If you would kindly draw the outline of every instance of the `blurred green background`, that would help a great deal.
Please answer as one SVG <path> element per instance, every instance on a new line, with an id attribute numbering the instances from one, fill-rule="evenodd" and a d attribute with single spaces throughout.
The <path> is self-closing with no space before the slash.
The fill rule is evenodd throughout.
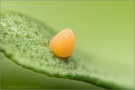
<path id="1" fill-rule="evenodd" d="M 132 83 L 133 85 L 134 79 L 134 1 L 1 1 L 1 12 L 7 11 L 17 11 L 26 14 L 39 20 L 43 22 L 53 28 L 58 32 L 66 28 L 71 28 L 74 32 L 76 37 L 76 41 L 75 48 L 91 56 L 96 61 L 100 64 L 101 63 L 109 66 L 114 69 L 122 70 L 122 72 L 126 74 L 123 75 L 131 78 L 127 81 Z M 79 81 L 65 79 L 61 79 L 49 77 L 24 69 L 21 67 L 15 64 L 11 61 L 5 58 L 1 52 L 0 56 L 1 69 L 1 83 L 3 88 L 93 88 L 102 89 L 102 88 Z"/>

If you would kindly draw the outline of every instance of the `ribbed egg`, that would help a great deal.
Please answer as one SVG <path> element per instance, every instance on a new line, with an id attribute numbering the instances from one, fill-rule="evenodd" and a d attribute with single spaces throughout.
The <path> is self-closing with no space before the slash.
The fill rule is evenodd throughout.
<path id="1" fill-rule="evenodd" d="M 50 40 L 49 45 L 50 50 L 57 56 L 63 58 L 69 57 L 72 53 L 74 46 L 75 41 L 75 37 L 73 31 L 71 29 L 67 28 L 63 30 L 57 34 Z"/>

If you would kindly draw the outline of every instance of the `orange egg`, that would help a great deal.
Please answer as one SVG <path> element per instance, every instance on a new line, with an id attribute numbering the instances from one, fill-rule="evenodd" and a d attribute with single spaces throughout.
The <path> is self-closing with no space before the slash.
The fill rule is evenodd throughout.
<path id="1" fill-rule="evenodd" d="M 57 56 L 63 58 L 69 57 L 72 53 L 74 46 L 75 41 L 75 37 L 73 31 L 70 29 L 68 28 L 63 30 L 57 34 L 50 40 L 49 45 L 50 50 Z"/>

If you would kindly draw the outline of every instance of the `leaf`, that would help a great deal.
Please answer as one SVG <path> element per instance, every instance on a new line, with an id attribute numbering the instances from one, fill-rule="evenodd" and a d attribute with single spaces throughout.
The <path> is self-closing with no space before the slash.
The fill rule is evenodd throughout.
<path id="1" fill-rule="evenodd" d="M 0 37 L 1 35 L 0 42 L 0 51 L 4 53 L 6 57 L 13 61 L 17 64 L 23 67 L 34 71 L 40 73 L 53 77 L 64 78 L 72 79 L 86 82 L 90 83 L 106 88 L 110 88 L 119 89 L 117 88 L 124 89 L 133 89 L 133 85 L 131 81 L 130 83 L 131 78 L 130 77 L 125 75 L 118 69 L 115 70 L 109 67 L 109 65 L 105 65 L 101 62 L 95 62 L 86 54 L 77 50 L 74 50 L 74 52 L 72 56 L 64 60 L 55 56 L 50 50 L 48 46 L 48 41 L 52 38 L 54 34 L 56 34 L 54 30 L 45 25 L 39 21 L 30 17 L 26 15 L 14 12 L 8 12 L 10 13 L 5 13 L 1 14 L 1 24 Z"/>

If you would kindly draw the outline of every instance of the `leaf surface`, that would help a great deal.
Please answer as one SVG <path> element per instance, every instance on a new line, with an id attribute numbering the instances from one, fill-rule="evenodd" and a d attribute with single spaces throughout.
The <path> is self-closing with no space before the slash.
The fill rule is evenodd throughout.
<path id="1" fill-rule="evenodd" d="M 82 52 L 75 50 L 72 56 L 64 60 L 55 56 L 50 50 L 48 46 L 49 40 L 56 34 L 54 30 L 49 27 L 45 25 L 41 22 L 35 19 L 23 14 L 11 12 L 9 13 L 5 13 L 1 14 L 1 24 L 0 37 L 1 35 L 0 42 L 0 51 L 4 53 L 6 57 L 13 61 L 17 64 L 23 67 L 34 71 L 40 73 L 53 77 L 64 78 L 72 79 L 82 81 L 90 83 L 106 88 L 115 88 L 133 89 L 133 85 L 130 76 L 125 75 L 125 72 L 119 71 L 121 70 L 116 68 L 115 70 L 107 65 L 104 64 L 99 61 L 100 62 L 95 62 L 87 55 Z"/>

